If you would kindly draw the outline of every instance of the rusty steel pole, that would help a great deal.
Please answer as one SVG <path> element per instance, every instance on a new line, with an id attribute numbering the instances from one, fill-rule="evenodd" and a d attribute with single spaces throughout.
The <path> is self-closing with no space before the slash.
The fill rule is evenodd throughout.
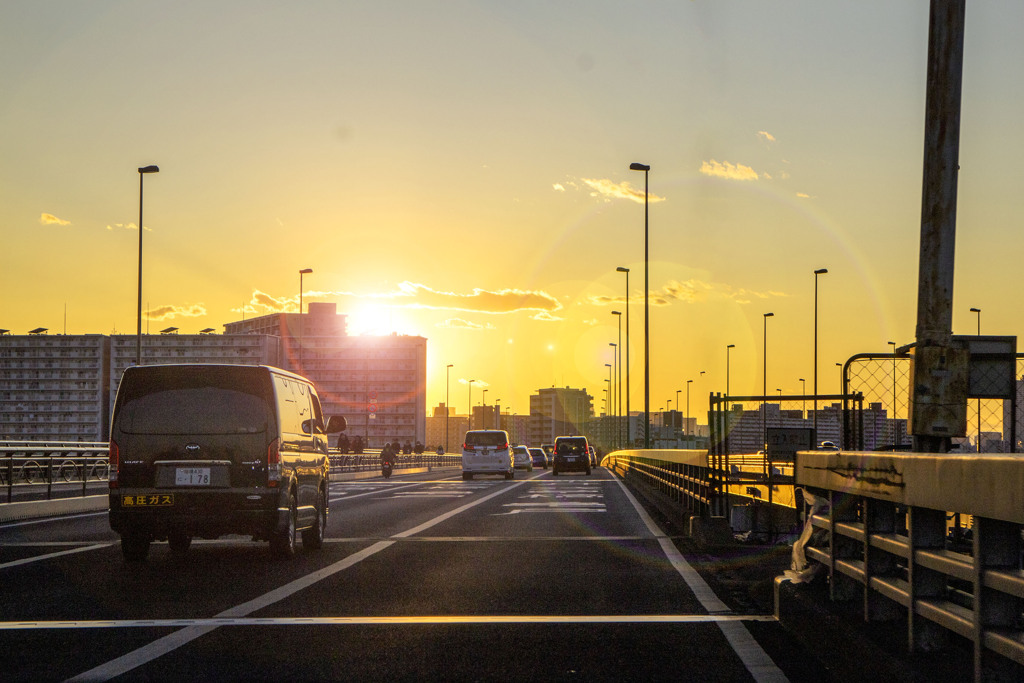
<path id="1" fill-rule="evenodd" d="M 957 429 L 956 420 L 946 408 L 954 408 L 962 402 L 966 412 L 966 387 L 962 392 L 947 377 L 951 368 L 957 364 L 957 355 L 952 347 L 952 311 L 962 79 L 965 0 L 932 0 L 930 5 L 925 134 L 920 243 L 919 282 L 914 375 L 912 383 L 912 413 L 914 450 L 918 452 L 946 452 Z"/>

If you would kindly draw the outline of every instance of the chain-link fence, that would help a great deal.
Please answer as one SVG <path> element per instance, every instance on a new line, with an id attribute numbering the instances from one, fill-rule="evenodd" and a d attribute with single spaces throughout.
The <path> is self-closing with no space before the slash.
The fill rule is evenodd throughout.
<path id="1" fill-rule="evenodd" d="M 863 395 L 863 450 L 911 450 L 911 439 L 908 429 L 911 360 L 908 354 L 859 354 L 851 358 L 844 367 L 844 391 Z M 1024 451 L 1021 441 L 1024 435 L 1024 354 L 1010 360 L 1015 366 L 1014 381 L 1017 400 L 969 398 L 967 404 L 967 435 L 953 439 L 953 450 L 961 452 L 1004 453 Z M 999 368 L 994 365 L 980 366 L 980 377 L 972 382 L 972 386 L 998 382 Z"/>

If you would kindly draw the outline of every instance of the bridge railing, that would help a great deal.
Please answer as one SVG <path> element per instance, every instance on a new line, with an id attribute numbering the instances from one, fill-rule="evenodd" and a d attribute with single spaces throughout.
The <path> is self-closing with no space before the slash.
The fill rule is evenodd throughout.
<path id="1" fill-rule="evenodd" d="M 345 473 L 380 470 L 380 449 L 366 449 L 361 453 L 342 453 L 337 449 L 331 448 L 329 452 L 332 473 Z M 461 467 L 461 454 L 445 454 L 439 455 L 431 450 L 422 453 L 400 454 L 395 457 L 395 470 L 421 468 L 446 468 Z"/>
<path id="2" fill-rule="evenodd" d="M 0 442 L 0 484 L 6 495 L 6 502 L 12 502 L 16 490 L 30 489 L 35 492 L 44 492 L 46 499 L 96 493 L 96 489 L 106 484 L 108 477 L 108 444 L 104 442 L 44 442 L 19 441 L 15 442 Z"/>
<path id="3" fill-rule="evenodd" d="M 909 651 L 932 651 L 959 636 L 973 645 L 976 681 L 990 665 L 1015 667 L 1024 664 L 1024 581 L 1022 562 L 1024 519 L 1024 455 L 988 455 L 815 451 L 797 453 L 795 479 L 811 506 L 807 515 L 808 525 L 793 555 L 803 552 L 809 570 L 822 569 L 828 576 L 831 599 L 860 602 L 865 621 L 905 621 Z M 958 523 L 961 518 L 969 520 L 965 530 Z"/>
<path id="4" fill-rule="evenodd" d="M 108 478 L 108 442 L 10 441 L 0 442 L 0 486 L 6 497 L 6 502 L 12 502 L 16 492 L 35 498 L 52 499 L 78 495 L 82 496 L 102 493 Z M 368 449 L 359 454 L 341 453 L 336 449 L 330 449 L 329 454 L 332 474 L 380 470 L 379 449 Z M 400 454 L 396 459 L 396 469 L 460 467 L 462 455 L 439 455 L 434 452 Z"/>

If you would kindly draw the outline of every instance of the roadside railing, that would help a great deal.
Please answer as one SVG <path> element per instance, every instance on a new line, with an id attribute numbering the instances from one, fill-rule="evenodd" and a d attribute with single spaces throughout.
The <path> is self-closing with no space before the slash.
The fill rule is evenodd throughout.
<path id="1" fill-rule="evenodd" d="M 347 473 L 367 471 L 379 471 L 381 467 L 380 456 L 380 449 L 366 449 L 361 453 L 342 453 L 338 450 L 331 448 L 329 452 L 332 473 Z M 439 455 L 435 452 L 425 452 L 421 454 L 400 454 L 395 457 L 395 470 L 419 468 L 448 468 L 461 467 L 461 454 L 449 454 Z"/>
<path id="2" fill-rule="evenodd" d="M 108 446 L 106 442 L 74 442 L 70 443 L 21 441 L 17 442 L 3 442 L 0 446 L 0 485 L 6 493 L 6 502 L 12 502 L 16 492 L 31 491 L 35 497 L 43 494 L 48 499 L 95 493 L 99 483 L 106 484 L 108 477 Z"/>
<path id="3" fill-rule="evenodd" d="M 830 598 L 835 601 L 860 601 L 865 621 L 905 621 L 908 647 L 911 652 L 936 650 L 961 637 L 973 646 L 975 680 L 982 680 L 991 668 L 1010 666 L 1020 677 L 1024 663 L 1024 572 L 1022 568 L 1024 517 L 1024 456 L 813 451 L 797 453 L 795 479 L 810 506 L 806 530 L 793 554 L 804 553 L 809 570 L 822 569 L 828 574 Z M 959 518 L 969 519 L 968 529 L 960 529 Z"/>
<path id="4" fill-rule="evenodd" d="M 658 492 L 674 503 L 687 515 L 724 518 L 734 532 L 752 534 L 755 538 L 773 542 L 796 528 L 796 499 L 794 495 L 792 464 L 769 463 L 763 454 L 738 454 L 712 455 L 704 450 L 631 450 L 612 452 L 602 462 L 624 477 Z"/>

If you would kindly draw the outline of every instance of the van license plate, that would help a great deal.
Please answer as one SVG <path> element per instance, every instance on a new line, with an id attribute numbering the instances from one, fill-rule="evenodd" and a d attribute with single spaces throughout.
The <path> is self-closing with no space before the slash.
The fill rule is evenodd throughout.
<path id="1" fill-rule="evenodd" d="M 198 467 L 184 468 L 178 467 L 176 470 L 175 484 L 179 486 L 206 486 L 210 484 L 210 467 Z"/>

